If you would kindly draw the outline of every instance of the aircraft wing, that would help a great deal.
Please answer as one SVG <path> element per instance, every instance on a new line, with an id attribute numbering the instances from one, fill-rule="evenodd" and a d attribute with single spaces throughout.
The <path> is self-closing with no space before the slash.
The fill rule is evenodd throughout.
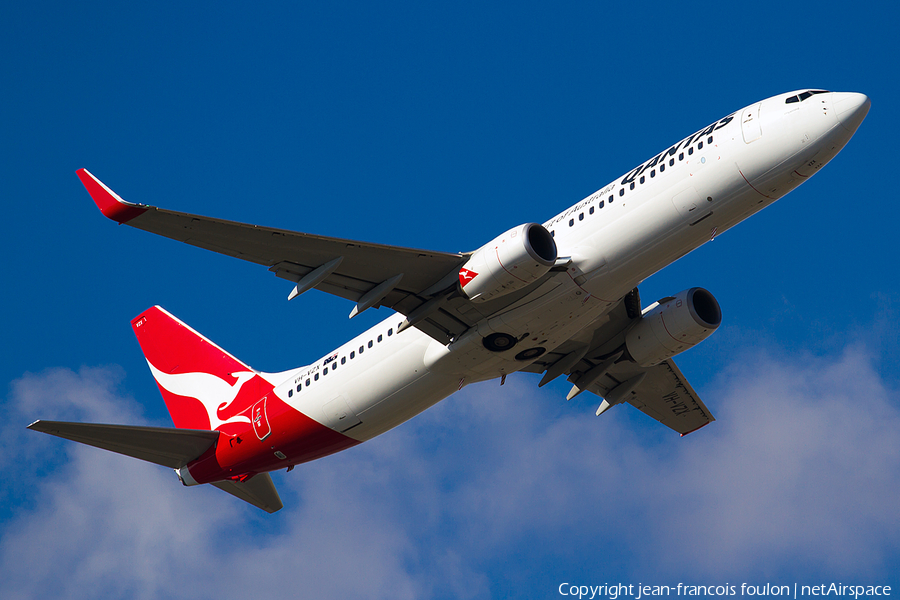
<path id="1" fill-rule="evenodd" d="M 598 415 L 616 404 L 626 402 L 663 424 L 684 436 L 716 420 L 671 358 L 653 367 L 642 367 L 629 360 L 620 360 L 629 325 L 640 316 L 640 299 L 636 288 L 608 313 L 600 317 L 590 326 L 559 347 L 543 356 L 524 370 L 544 374 L 540 386 L 561 375 L 566 375 L 573 386 L 569 399 L 587 390 L 605 399 L 597 411 Z"/>
<path id="2" fill-rule="evenodd" d="M 606 399 L 616 386 L 643 372 L 645 377 L 624 400 L 644 413 L 684 436 L 714 421 L 714 417 L 671 358 L 653 367 L 644 368 L 630 362 L 616 364 L 605 377 L 586 389 Z M 605 409 L 602 404 L 598 414 Z"/>
<path id="3" fill-rule="evenodd" d="M 420 250 L 319 236 L 183 213 L 125 201 L 84 168 L 76 172 L 102 213 L 114 221 L 209 250 L 265 266 L 277 276 L 299 284 L 298 294 L 313 287 L 358 303 L 351 315 L 371 307 L 387 306 L 406 316 L 432 298 L 446 292 L 458 283 L 458 271 L 466 259 L 465 255 Z M 458 297 L 454 306 L 445 305 L 415 326 L 444 343 L 465 331 L 474 322 L 458 310 L 461 301 Z"/>

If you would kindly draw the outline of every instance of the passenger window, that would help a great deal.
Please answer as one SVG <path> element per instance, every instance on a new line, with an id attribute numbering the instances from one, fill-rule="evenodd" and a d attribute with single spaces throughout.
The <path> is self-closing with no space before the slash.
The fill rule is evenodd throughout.
<path id="1" fill-rule="evenodd" d="M 659 169 L 661 173 L 665 171 L 666 166 L 663 162 L 663 164 L 661 164 Z"/>
<path id="2" fill-rule="evenodd" d="M 641 176 L 640 181 L 641 184 L 644 184 L 645 182 L 645 176 Z"/>
<path id="3" fill-rule="evenodd" d="M 311 381 L 310 379 L 307 379 L 305 383 L 306 386 L 308 387 L 310 385 Z"/>
<path id="4" fill-rule="evenodd" d="M 359 349 L 359 354 L 361 355 L 364 351 L 364 346 L 360 346 Z"/>
<path id="5" fill-rule="evenodd" d="M 383 335 L 379 334 L 377 339 L 378 343 L 381 343 L 383 339 Z"/>
<path id="6" fill-rule="evenodd" d="M 624 188 L 620 188 L 619 193 L 619 197 L 623 196 L 625 192 Z M 609 198 L 610 202 L 612 202 L 613 198 L 611 197 Z"/>
<path id="7" fill-rule="evenodd" d="M 679 155 L 678 160 L 680 161 L 684 160 L 684 154 L 682 151 Z"/>
<path id="8" fill-rule="evenodd" d="M 341 358 L 341 363 L 342 365 L 346 364 L 346 360 L 347 360 L 346 356 L 345 356 Z"/>
<path id="9" fill-rule="evenodd" d="M 712 144 L 713 142 L 713 138 L 711 135 L 709 138 L 708 136 L 707 142 L 708 144 Z"/>
<path id="10" fill-rule="evenodd" d="M 669 160 L 669 165 L 670 167 L 674 165 L 675 159 L 673 158 Z"/>
<path id="11" fill-rule="evenodd" d="M 653 178 L 655 177 L 655 170 L 651 170 L 650 177 Z"/>
<path id="12" fill-rule="evenodd" d="M 569 224 L 569 225 L 571 228 L 574 224 L 574 219 L 570 219 Z"/>
<path id="13" fill-rule="evenodd" d="M 302 384 L 298 384 L 295 391 L 300 392 L 302 388 Z"/>
<path id="14" fill-rule="evenodd" d="M 634 190 L 635 188 L 635 183 L 633 182 L 631 182 L 630 187 L 629 189 Z"/>
<path id="15" fill-rule="evenodd" d="M 323 371 L 323 375 L 327 375 L 328 371 L 329 371 L 328 367 L 325 367 Z"/>
<path id="16" fill-rule="evenodd" d="M 392 328 L 388 330 L 387 334 L 388 336 L 392 336 L 393 332 L 393 330 Z"/>
<path id="17" fill-rule="evenodd" d="M 292 397 L 293 395 L 293 391 L 294 390 L 290 389 L 288 391 L 288 397 Z"/>
<path id="18" fill-rule="evenodd" d="M 579 214 L 579 221 L 583 221 L 584 217 L 584 213 L 583 212 Z"/>
<path id="19" fill-rule="evenodd" d="M 368 348 L 372 348 L 373 346 L 373 342 L 374 341 L 370 340 L 367 345 Z"/>
<path id="20" fill-rule="evenodd" d="M 314 380 L 317 381 L 319 380 L 319 375 L 317 372 L 314 376 Z"/>
<path id="21" fill-rule="evenodd" d="M 599 203 L 599 208 L 601 208 L 601 210 L 604 206 L 604 201 L 601 200 Z M 610 202 L 612 202 L 612 197 L 610 197 Z"/>
<path id="22" fill-rule="evenodd" d="M 596 207 L 592 206 L 589 209 L 589 214 L 593 215 Z"/>
<path id="23" fill-rule="evenodd" d="M 551 237 L 554 237 L 555 239 L 555 230 L 551 230 Z"/>
<path id="24" fill-rule="evenodd" d="M 693 147 L 690 147 L 688 150 L 688 154 L 691 155 L 692 155 L 694 151 Z"/>
<path id="25" fill-rule="evenodd" d="M 350 358 L 351 360 L 355 358 L 355 351 L 351 351 L 350 356 Z"/>
<path id="26" fill-rule="evenodd" d="M 698 145 L 698 149 L 702 149 L 703 147 L 703 143 L 701 140 Z"/>
<path id="27" fill-rule="evenodd" d="M 608 201 L 611 202 L 612 202 L 614 198 L 611 194 L 608 198 Z M 601 201 L 600 205 L 603 206 L 603 202 Z"/>

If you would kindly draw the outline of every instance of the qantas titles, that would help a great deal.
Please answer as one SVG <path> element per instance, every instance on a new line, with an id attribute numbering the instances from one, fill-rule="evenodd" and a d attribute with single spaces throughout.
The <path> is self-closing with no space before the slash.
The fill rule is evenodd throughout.
<path id="1" fill-rule="evenodd" d="M 640 175 L 648 169 L 654 167 L 667 157 L 673 157 L 677 154 L 679 150 L 687 147 L 694 141 L 699 140 L 706 136 L 710 135 L 715 131 L 724 127 L 732 121 L 736 112 L 691 135 L 633 170 L 623 177 L 620 184 L 625 185 L 631 183 Z"/>
<path id="2" fill-rule="evenodd" d="M 616 196 L 614 192 L 617 185 L 625 186 L 630 184 L 630 189 L 634 189 L 634 185 L 637 178 L 647 171 L 659 165 L 661 171 L 665 169 L 665 162 L 666 158 L 673 160 L 675 156 L 689 147 L 693 143 L 698 141 L 702 148 L 703 138 L 710 136 L 716 131 L 728 125 L 737 113 L 736 112 L 694 133 L 627 173 L 618 184 L 614 182 L 599 190 L 543 225 L 548 229 L 574 215 L 581 212 L 597 201 L 602 208 L 606 200 L 611 204 L 615 201 Z M 626 190 L 623 186 L 619 191 L 619 195 L 623 195 Z M 689 148 L 689 152 L 693 153 L 693 148 Z M 655 176 L 655 172 L 651 172 L 651 176 Z M 683 159 L 683 153 L 678 159 Z M 608 196 L 608 200 L 603 199 Z"/>

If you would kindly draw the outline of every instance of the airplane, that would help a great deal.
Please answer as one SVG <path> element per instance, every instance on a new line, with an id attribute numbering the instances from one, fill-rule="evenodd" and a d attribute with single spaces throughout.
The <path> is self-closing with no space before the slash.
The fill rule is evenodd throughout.
<path id="1" fill-rule="evenodd" d="M 596 415 L 626 402 L 684 436 L 715 420 L 672 358 L 709 337 L 723 321 L 720 306 L 710 291 L 694 286 L 641 308 L 638 283 L 779 199 L 814 175 L 846 145 L 869 112 L 870 100 L 864 94 L 807 89 L 781 94 L 749 105 L 689 135 L 542 224 L 528 223 L 514 227 L 471 253 L 445 253 L 331 238 L 222 220 L 127 202 L 84 168 L 76 172 L 102 214 L 113 221 L 261 265 L 293 284 L 288 300 L 314 288 L 354 302 L 350 317 L 380 306 L 393 311 L 388 318 L 309 365 L 274 374 L 253 369 L 157 305 L 134 318 L 132 327 L 176 428 L 36 421 L 29 428 L 172 468 L 185 487 L 208 483 L 271 513 L 283 506 L 269 473 L 345 450 L 390 430 L 467 385 L 520 372 L 543 374 L 539 387 L 563 375 L 572 385 L 567 400 L 587 391 L 601 398 Z"/>

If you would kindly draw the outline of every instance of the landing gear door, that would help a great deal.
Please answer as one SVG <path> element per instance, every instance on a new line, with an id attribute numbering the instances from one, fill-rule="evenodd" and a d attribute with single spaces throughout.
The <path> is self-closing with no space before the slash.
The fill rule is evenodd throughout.
<path id="1" fill-rule="evenodd" d="M 254 431 L 260 441 L 266 439 L 271 433 L 271 427 L 268 420 L 266 412 L 266 404 L 267 396 L 256 402 L 253 406 L 251 415 L 251 419 Z"/>
<path id="2" fill-rule="evenodd" d="M 741 114 L 741 123 L 743 138 L 746 143 L 750 143 L 760 138 L 762 134 L 759 116 L 761 102 L 744 109 Z"/>

